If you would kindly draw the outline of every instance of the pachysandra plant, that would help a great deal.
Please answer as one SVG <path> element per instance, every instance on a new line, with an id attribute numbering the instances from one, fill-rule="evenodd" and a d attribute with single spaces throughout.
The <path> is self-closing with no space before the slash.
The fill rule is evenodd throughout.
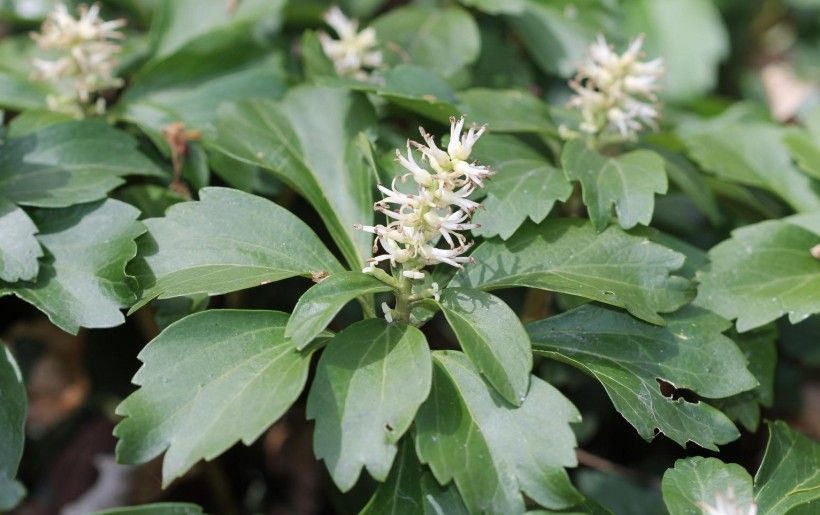
<path id="1" fill-rule="evenodd" d="M 640 61 L 643 36 L 635 38 L 623 54 L 617 54 L 601 35 L 590 46 L 575 78 L 568 83 L 575 94 L 568 104 L 581 114 L 580 133 L 562 126 L 560 133 L 570 141 L 564 146 L 561 158 L 566 178 L 580 182 L 585 205 L 596 229 L 601 230 L 607 226 L 613 208 L 623 229 L 630 229 L 638 224 L 649 225 L 654 211 L 654 194 L 667 192 L 667 182 L 664 160 L 656 153 L 646 150 L 623 151 L 624 144 L 634 142 L 645 127 L 655 127 L 660 114 L 655 93 L 665 70 L 661 57 L 647 62 Z"/>
<path id="2" fill-rule="evenodd" d="M 218 459 L 240 442 L 266 453 L 281 434 L 311 432 L 311 451 L 329 475 L 330 496 L 345 512 L 415 514 L 613 513 L 612 507 L 639 506 L 638 514 L 775 515 L 809 512 L 820 500 L 820 444 L 772 417 L 787 413 L 778 374 L 809 375 L 820 304 L 820 109 L 806 109 L 787 127 L 747 103 L 711 98 L 721 59 L 737 59 L 718 8 L 710 2 L 590 2 L 568 7 L 541 1 L 375 2 L 329 2 L 177 0 L 162 2 L 105 2 L 73 11 L 59 3 L 33 35 L 10 19 L 11 40 L 0 40 L 0 56 L 21 56 L 0 64 L 0 106 L 9 113 L 0 143 L 0 295 L 4 307 L 29 302 L 65 333 L 123 325 L 144 339 L 133 391 L 116 408 L 117 461 L 138 466 L 162 456 L 161 486 L 229 476 L 239 511 L 270 512 L 269 473 L 239 459 Z M 0 512 L 27 500 L 17 468 L 25 469 L 26 384 L 12 353 L 26 342 L 12 342 L 0 357 Z M 203 513 L 196 505 L 161 503 L 137 508 L 142 513 Z M 656 453 L 658 438 L 680 445 L 678 461 Z M 759 459 L 721 447 L 739 439 Z M 228 512 L 224 494 L 205 510 Z M 735 461 L 759 464 L 755 477 Z M 756 434 L 763 425 L 769 438 L 764 450 Z M 121 43 L 129 49 L 119 72 Z M 216 461 L 199 475 L 201 461 Z"/>
<path id="3" fill-rule="evenodd" d="M 39 31 L 30 34 L 45 55 L 32 61 L 35 79 L 49 82 L 57 91 L 47 98 L 49 109 L 81 117 L 87 114 L 103 114 L 106 109 L 106 100 L 100 93 L 123 86 L 123 80 L 115 76 L 117 62 L 116 57 L 121 48 L 118 42 L 125 37 L 119 30 L 127 24 L 124 19 L 105 21 L 100 18 L 100 4 L 96 3 L 90 7 L 80 5 L 77 18 L 71 14 L 65 4 L 60 3 L 53 9 Z"/>

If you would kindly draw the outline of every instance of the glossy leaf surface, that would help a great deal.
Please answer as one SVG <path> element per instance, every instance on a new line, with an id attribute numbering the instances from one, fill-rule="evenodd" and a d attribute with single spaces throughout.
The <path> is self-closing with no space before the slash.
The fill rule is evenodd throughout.
<path id="1" fill-rule="evenodd" d="M 249 446 L 287 410 L 300 394 L 307 378 L 310 354 L 298 352 L 284 334 L 288 315 L 273 311 L 211 310 L 191 315 L 171 325 L 145 347 L 138 357 L 144 363 L 132 381 L 141 387 L 118 406 L 117 414 L 124 417 L 115 430 L 118 460 L 123 463 L 145 463 L 167 450 L 162 469 L 163 486 L 182 475 L 201 459 L 211 460 L 239 441 Z"/>
<path id="2" fill-rule="evenodd" d="M 307 405 L 307 418 L 316 421 L 314 433 L 314 452 L 318 459 L 324 460 L 336 484 L 344 492 L 354 486 L 363 466 L 376 480 L 385 481 L 397 452 L 397 443 L 413 421 L 418 407 L 429 396 L 431 377 L 431 360 L 427 342 L 421 331 L 411 326 L 386 324 L 383 320 L 371 319 L 358 322 L 336 335 L 322 354 L 310 392 Z"/>
<path id="3" fill-rule="evenodd" d="M 166 298 L 203 293 L 214 295 L 256 286 L 290 277 L 341 271 L 340 265 L 307 225 L 285 209 L 263 198 L 228 188 L 207 188 L 200 190 L 200 201 L 175 204 L 169 208 L 165 217 L 145 220 L 148 232 L 139 242 L 139 256 L 129 267 L 129 271 L 136 276 L 142 289 L 141 300 L 131 308 L 132 312 L 155 298 Z"/>
<path id="4" fill-rule="evenodd" d="M 443 292 L 439 303 L 463 350 L 481 373 L 506 401 L 515 406 L 520 406 L 525 398 L 529 388 L 532 365 L 532 354 L 529 337 L 520 322 L 517 315 L 500 299 L 488 293 L 477 290 L 449 288 Z"/>
<path id="5" fill-rule="evenodd" d="M 33 219 L 40 232 L 37 237 L 48 255 L 40 263 L 40 273 L 33 282 L 0 283 L 0 296 L 12 294 L 34 305 L 46 314 L 53 323 L 65 331 L 76 334 L 80 327 L 113 327 L 125 322 L 120 309 L 130 306 L 135 300 L 133 278 L 126 275 L 125 264 L 137 254 L 135 239 L 146 230 L 137 220 L 140 212 L 129 205 L 113 199 L 61 209 L 43 209 L 33 212 Z"/>
<path id="6" fill-rule="evenodd" d="M 565 313 L 528 325 L 534 351 L 539 354 L 568 363 L 593 376 L 601 382 L 615 406 L 645 440 L 654 439 L 656 428 L 684 447 L 689 440 L 703 447 L 716 450 L 718 445 L 728 443 L 739 436 L 737 429 L 723 413 L 702 401 L 690 402 L 682 398 L 673 399 L 662 394 L 660 380 L 676 388 L 685 388 L 708 398 L 726 397 L 754 388 L 758 383 L 747 369 L 745 357 L 731 340 L 721 334 L 729 325 L 727 321 L 703 309 L 688 307 L 667 317 L 667 327 L 648 325 L 614 309 L 587 304 Z"/>
<path id="7" fill-rule="evenodd" d="M 638 150 L 623 154 L 614 158 L 608 158 L 591 149 L 582 140 L 572 140 L 565 145 L 561 158 L 563 169 L 568 179 L 580 182 L 583 193 L 583 199 L 594 227 L 600 231 L 608 225 L 613 207 L 620 225 L 626 230 L 639 225 L 650 225 L 654 208 L 654 194 L 665 193 L 668 185 L 663 159 L 655 153 L 644 150 Z"/>
<path id="8" fill-rule="evenodd" d="M 517 286 L 538 288 L 576 295 L 625 308 L 638 318 L 661 325 L 663 321 L 659 314 L 673 311 L 689 301 L 693 294 L 690 281 L 669 274 L 681 268 L 684 262 L 683 255 L 639 237 L 628 234 L 615 227 L 609 227 L 599 235 L 589 222 L 569 219 L 555 219 L 538 226 L 528 224 L 507 241 L 489 240 L 478 246 L 472 254 L 476 262 L 467 266 L 453 278 L 451 286 L 469 287 L 487 290 Z"/>
<path id="9" fill-rule="evenodd" d="M 439 483 L 445 484 L 453 479 L 469 512 L 510 513 L 524 513 L 524 504 L 520 491 L 547 507 L 562 508 L 574 505 L 582 499 L 572 486 L 563 468 L 577 464 L 574 453 L 575 439 L 569 424 L 581 420 L 577 410 L 563 395 L 547 383 L 533 376 L 528 397 L 519 408 L 509 407 L 482 379 L 477 370 L 463 353 L 438 350 L 434 355 L 434 375 L 431 395 L 420 410 L 416 422 L 416 448 L 421 461 L 428 464 Z"/>

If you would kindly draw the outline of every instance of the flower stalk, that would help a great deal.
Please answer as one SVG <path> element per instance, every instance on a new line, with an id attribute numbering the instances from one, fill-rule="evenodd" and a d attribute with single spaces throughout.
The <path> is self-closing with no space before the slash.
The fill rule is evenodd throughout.
<path id="1" fill-rule="evenodd" d="M 396 296 L 396 305 L 393 316 L 394 320 L 404 323 L 410 323 L 411 307 L 410 297 L 412 293 L 412 283 L 410 279 L 403 274 L 399 274 L 399 281 Z"/>

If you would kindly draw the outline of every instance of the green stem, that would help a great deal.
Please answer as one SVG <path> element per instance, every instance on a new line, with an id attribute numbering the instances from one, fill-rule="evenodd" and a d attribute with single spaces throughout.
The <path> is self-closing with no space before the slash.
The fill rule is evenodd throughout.
<path id="1" fill-rule="evenodd" d="M 394 312 L 394 320 L 409 324 L 411 311 L 410 304 L 410 298 L 412 294 L 412 284 L 411 280 L 400 273 L 398 279 L 398 287 L 396 291 L 396 304 Z"/>

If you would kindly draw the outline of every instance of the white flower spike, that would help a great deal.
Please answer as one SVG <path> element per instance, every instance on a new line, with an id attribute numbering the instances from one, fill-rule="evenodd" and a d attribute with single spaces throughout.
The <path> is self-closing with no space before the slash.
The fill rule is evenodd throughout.
<path id="1" fill-rule="evenodd" d="M 96 95 L 105 90 L 120 87 L 123 83 L 122 79 L 115 77 L 114 72 L 117 63 L 115 57 L 122 47 L 113 41 L 124 39 L 124 35 L 119 30 L 127 23 L 122 19 L 104 21 L 99 17 L 100 7 L 97 3 L 89 7 L 79 6 L 79 18 L 73 17 L 64 4 L 58 4 L 43 24 L 40 32 L 30 34 L 41 49 L 55 54 L 55 60 L 33 59 L 34 77 L 54 84 L 60 93 L 47 99 L 50 109 L 82 116 L 90 109 L 100 114 L 105 111 L 105 100 Z"/>
<path id="2" fill-rule="evenodd" d="M 569 102 L 569 106 L 580 109 L 583 120 L 579 128 L 584 132 L 593 135 L 598 135 L 606 131 L 613 131 L 626 139 L 633 139 L 645 126 L 656 127 L 656 121 L 660 116 L 656 94 L 659 88 L 659 79 L 664 75 L 664 64 L 660 58 L 645 62 L 639 60 L 644 37 L 640 36 L 634 39 L 623 54 L 618 55 L 600 34 L 595 42 L 590 46 L 586 60 L 580 67 L 577 75 L 569 84 L 576 94 Z"/>
<path id="3" fill-rule="evenodd" d="M 420 280 L 425 277 L 422 267 L 443 263 L 459 268 L 472 259 L 463 255 L 472 245 L 461 232 L 479 227 L 469 221 L 473 211 L 479 207 L 479 203 L 466 198 L 494 173 L 486 167 L 468 162 L 473 146 L 485 131 L 485 127 L 472 127 L 463 135 L 464 117 L 459 119 L 451 118 L 451 138 L 446 151 L 437 146 L 433 137 L 420 127 L 420 133 L 426 145 L 408 141 L 406 157 L 397 150 L 397 162 L 408 171 L 401 180 L 413 177 L 418 192 L 410 194 L 398 191 L 395 180 L 391 187 L 377 186 L 385 197 L 374 204 L 374 209 L 385 214 L 392 221 L 386 225 L 356 226 L 361 230 L 375 234 L 374 252 L 380 245 L 384 253 L 371 259 L 371 265 L 364 269 L 372 271 L 374 263 L 389 260 L 393 266 L 401 266 L 403 277 Z M 414 158 L 411 143 L 422 155 L 421 165 Z M 435 245 L 442 238 L 448 247 L 442 249 Z M 432 170 L 422 167 L 426 163 Z"/>
<path id="4" fill-rule="evenodd" d="M 337 6 L 333 6 L 324 15 L 323 19 L 336 33 L 339 39 L 334 39 L 325 32 L 320 32 L 318 35 L 323 51 L 333 63 L 337 74 L 344 77 L 350 77 L 364 81 L 369 79 L 371 70 L 382 65 L 382 53 L 376 49 L 377 41 L 375 29 L 369 27 L 358 33 L 359 22 L 354 19 L 347 18 Z"/>

